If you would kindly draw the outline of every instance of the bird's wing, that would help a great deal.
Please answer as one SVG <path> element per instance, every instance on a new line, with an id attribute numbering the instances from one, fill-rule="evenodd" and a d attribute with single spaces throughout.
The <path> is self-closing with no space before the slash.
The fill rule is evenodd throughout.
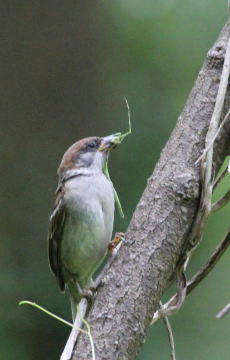
<path id="1" fill-rule="evenodd" d="M 49 262 L 51 269 L 55 275 L 58 281 L 60 287 L 63 292 L 65 287 L 65 283 L 62 272 L 62 266 L 60 260 L 60 253 L 62 237 L 66 216 L 66 209 L 64 199 L 64 189 L 61 184 L 57 189 L 55 195 L 55 199 L 54 206 L 51 212 L 49 222 L 48 238 L 49 250 Z"/>

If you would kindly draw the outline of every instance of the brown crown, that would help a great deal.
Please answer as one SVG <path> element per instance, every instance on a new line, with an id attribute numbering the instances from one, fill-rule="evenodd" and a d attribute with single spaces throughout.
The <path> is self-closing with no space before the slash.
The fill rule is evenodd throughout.
<path id="1" fill-rule="evenodd" d="M 70 170 L 77 166 L 76 165 L 78 158 L 78 154 L 85 148 L 86 144 L 92 141 L 94 141 L 99 138 L 97 137 L 88 137 L 78 141 L 68 148 L 66 152 L 64 154 L 62 160 L 58 169 L 58 173 L 59 177 L 61 175 L 68 170 Z"/>

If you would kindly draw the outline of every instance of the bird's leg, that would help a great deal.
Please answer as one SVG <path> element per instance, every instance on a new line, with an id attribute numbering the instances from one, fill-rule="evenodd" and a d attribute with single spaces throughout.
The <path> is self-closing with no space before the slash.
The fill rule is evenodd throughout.
<path id="1" fill-rule="evenodd" d="M 114 238 L 109 242 L 108 247 L 108 251 L 111 255 L 108 260 L 106 264 L 94 281 L 91 277 L 90 282 L 85 289 L 81 287 L 78 282 L 75 283 L 76 285 L 77 290 L 81 298 L 85 298 L 89 300 L 92 300 L 93 294 L 97 289 L 101 283 L 101 281 L 104 276 L 106 272 L 110 267 L 119 250 L 123 240 L 124 240 L 124 233 L 120 232 L 117 232 Z"/>
<path id="2" fill-rule="evenodd" d="M 111 254 L 106 264 L 100 273 L 94 281 L 91 277 L 89 284 L 86 287 L 82 288 L 77 281 L 74 281 L 74 284 L 80 297 L 81 298 L 85 298 L 89 300 L 92 300 L 93 294 L 97 289 L 101 283 L 101 281 L 107 271 L 110 267 L 117 254 L 124 239 L 124 233 L 120 232 L 116 232 L 114 238 L 109 242 L 108 247 L 108 253 Z"/>
<path id="3" fill-rule="evenodd" d="M 108 247 L 108 251 L 111 255 L 108 260 L 101 272 L 93 282 L 93 287 L 94 291 L 99 287 L 102 282 L 102 279 L 110 267 L 116 256 L 117 255 L 122 243 L 124 239 L 124 233 L 120 232 L 116 232 L 118 233 L 115 233 L 115 237 L 109 242 Z"/>
<path id="4" fill-rule="evenodd" d="M 81 288 L 79 284 L 76 281 L 76 286 L 80 296 L 82 297 L 80 298 L 84 298 L 88 299 L 92 298 L 93 294 L 93 284 L 91 279 L 91 283 L 90 286 L 85 288 Z"/>

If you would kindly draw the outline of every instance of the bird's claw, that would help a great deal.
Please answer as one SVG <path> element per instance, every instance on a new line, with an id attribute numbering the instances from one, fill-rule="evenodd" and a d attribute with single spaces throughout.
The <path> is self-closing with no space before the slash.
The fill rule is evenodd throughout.
<path id="1" fill-rule="evenodd" d="M 121 243 L 124 239 L 124 233 L 122 232 L 116 232 L 115 235 L 115 237 L 109 242 L 108 247 L 109 252 L 112 253 L 114 249 L 118 247 L 119 246 L 120 248 Z"/>
<path id="2" fill-rule="evenodd" d="M 94 290 L 93 286 L 88 288 L 82 288 L 78 285 L 80 284 L 77 284 L 78 291 L 81 297 L 84 298 L 88 299 L 92 299 Z"/>

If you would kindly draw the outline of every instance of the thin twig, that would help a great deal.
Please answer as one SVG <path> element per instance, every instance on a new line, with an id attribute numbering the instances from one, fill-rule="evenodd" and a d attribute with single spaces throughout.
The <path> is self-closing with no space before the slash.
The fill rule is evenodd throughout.
<path id="1" fill-rule="evenodd" d="M 218 313 L 216 316 L 217 319 L 221 319 L 222 318 L 230 312 L 230 303 L 229 303 L 219 312 Z"/>
<path id="2" fill-rule="evenodd" d="M 214 136 L 207 147 L 204 150 L 202 154 L 198 159 L 195 164 L 199 163 L 204 157 L 210 149 L 212 147 L 213 147 L 215 141 L 221 130 L 223 126 L 226 122 L 226 120 L 228 120 L 230 114 L 230 110 L 229 110 L 226 115 L 224 119 L 220 125 Z"/>
<path id="3" fill-rule="evenodd" d="M 163 316 L 163 320 L 165 324 L 167 330 L 169 342 L 171 350 L 171 358 L 172 360 L 176 360 L 175 345 L 173 333 L 171 325 L 167 316 Z M 160 301 L 160 308 L 162 308 L 162 304 Z"/>
<path id="4" fill-rule="evenodd" d="M 203 233 L 206 222 L 211 210 L 211 199 L 213 187 L 212 182 L 212 175 L 213 153 L 213 140 L 217 132 L 222 112 L 225 97 L 227 88 L 230 71 L 230 40 L 229 38 L 227 45 L 225 57 L 220 82 L 215 105 L 208 131 L 206 137 L 205 143 L 205 147 L 209 149 L 201 161 L 201 185 L 202 183 L 201 198 L 200 205 L 197 216 L 194 222 L 189 241 L 188 241 L 190 248 L 188 251 L 187 258 L 189 259 L 190 256 L 200 242 L 202 238 Z M 184 271 L 188 263 L 187 260 L 185 263 Z"/>
<path id="5" fill-rule="evenodd" d="M 29 301 L 25 300 L 20 302 L 19 301 L 19 305 L 24 305 L 24 304 L 33 306 L 34 307 L 42 311 L 50 316 L 63 323 L 73 328 L 74 326 L 73 324 L 67 321 L 62 318 L 51 312 L 34 302 Z M 87 332 L 79 327 L 74 328 L 80 332 L 87 334 Z"/>
<path id="6" fill-rule="evenodd" d="M 228 190 L 223 197 L 214 203 L 212 205 L 212 212 L 214 212 L 221 209 L 222 208 L 230 202 L 230 190 Z"/>
<path id="7" fill-rule="evenodd" d="M 222 241 L 220 243 L 216 248 L 214 252 L 210 257 L 207 262 L 202 268 L 201 270 L 196 273 L 188 283 L 187 288 L 186 295 L 187 295 L 205 278 L 215 266 L 218 262 L 227 249 L 230 244 L 230 230 L 229 230 Z"/>
<path id="8" fill-rule="evenodd" d="M 165 316 L 170 316 L 177 312 L 182 306 L 184 303 L 186 296 L 186 289 L 187 289 L 185 276 L 183 272 L 180 272 L 177 277 L 177 292 L 165 305 L 161 304 L 160 308 L 154 313 L 152 320 L 151 325 L 155 323 L 161 318 Z"/>
<path id="9" fill-rule="evenodd" d="M 202 268 L 201 270 L 197 272 L 187 284 L 186 291 L 186 296 L 206 277 L 215 266 L 218 262 L 230 244 L 230 229 L 222 241 L 217 247 L 214 252 L 210 257 L 207 262 Z M 177 301 L 178 294 L 174 294 L 166 304 L 162 305 L 162 307 L 163 311 L 159 309 L 160 310 L 156 311 L 153 317 L 152 324 L 155 323 L 161 319 L 164 314 L 168 313 L 166 309 L 172 309 Z M 171 314 L 173 313 L 172 311 Z"/>
<path id="10" fill-rule="evenodd" d="M 230 70 L 230 40 L 229 38 L 227 45 L 224 63 L 215 105 L 214 109 L 205 141 L 205 149 L 207 149 L 204 153 L 201 158 L 198 159 L 196 163 L 201 159 L 201 185 L 202 183 L 200 206 L 189 237 L 187 250 L 183 259 L 183 263 L 180 266 L 179 271 L 184 272 L 188 264 L 191 255 L 201 241 L 203 234 L 205 225 L 210 214 L 212 205 L 211 204 L 211 200 L 213 188 L 212 176 L 213 154 L 213 146 L 215 139 L 218 134 L 220 129 L 223 125 L 219 127 L 224 101 L 227 89 Z M 189 287 L 189 285 L 182 290 L 177 290 L 177 294 L 172 297 L 166 304 L 162 305 L 162 309 L 157 310 L 153 315 L 152 324 L 158 321 L 162 316 L 171 315 L 173 314 L 181 308 L 185 300 Z M 212 267 L 206 267 L 198 273 L 197 281 L 202 275 L 206 276 L 206 271 L 208 274 Z M 190 283 L 191 287 L 195 285 L 195 283 Z M 224 122 L 228 117 L 228 113 L 225 117 Z"/>
<path id="11" fill-rule="evenodd" d="M 229 164 L 227 164 L 227 165 L 223 172 L 215 179 L 213 187 L 215 190 L 217 187 L 224 178 L 229 172 Z"/>
<path id="12" fill-rule="evenodd" d="M 87 321 L 83 318 L 81 319 L 86 326 L 88 331 L 88 335 L 90 340 L 92 352 L 92 360 L 93 360 L 97 359 L 95 357 L 95 351 L 94 344 L 92 336 L 90 327 Z"/>

